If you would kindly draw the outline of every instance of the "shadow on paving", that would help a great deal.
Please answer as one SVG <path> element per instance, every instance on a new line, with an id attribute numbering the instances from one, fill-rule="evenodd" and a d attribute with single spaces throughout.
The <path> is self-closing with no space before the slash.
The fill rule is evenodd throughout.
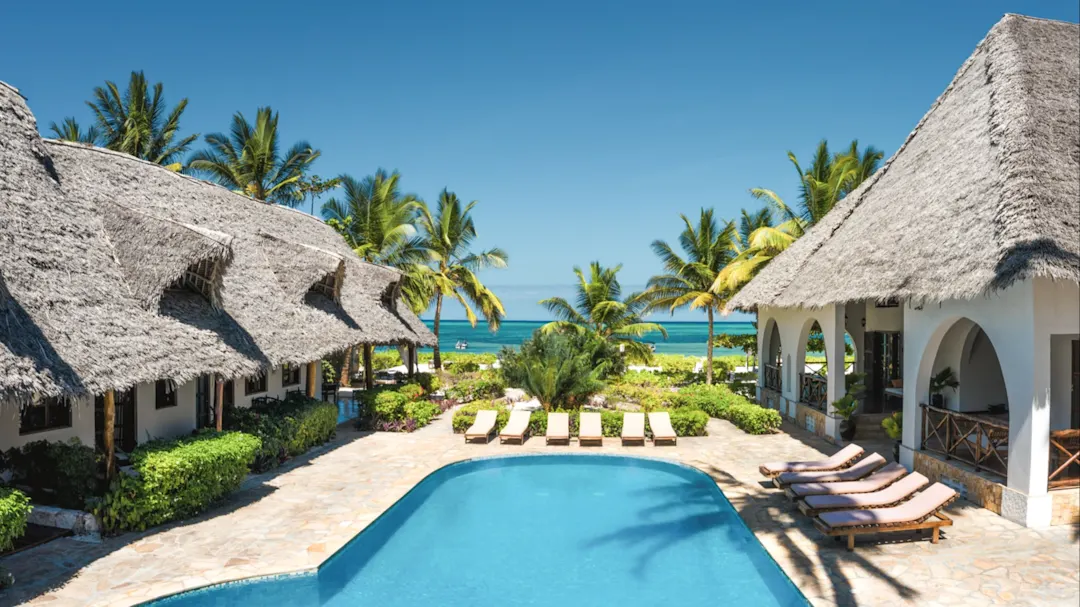
<path id="1" fill-rule="evenodd" d="M 90 543 L 69 538 L 62 538 L 11 555 L 0 560 L 0 566 L 15 576 L 16 584 L 0 593 L 0 605 L 18 605 L 61 588 L 82 570 L 98 560 L 135 543 L 170 531 L 176 528 L 196 524 L 229 514 L 263 499 L 276 491 L 276 487 L 268 483 L 282 474 L 311 465 L 314 459 L 356 441 L 371 436 L 373 432 L 355 432 L 342 425 L 337 438 L 300 456 L 289 460 L 274 470 L 245 478 L 239 489 L 205 512 L 195 517 L 170 522 L 142 532 L 129 532 L 106 538 L 100 543 Z M 122 584 L 124 580 L 117 580 L 117 584 Z"/>

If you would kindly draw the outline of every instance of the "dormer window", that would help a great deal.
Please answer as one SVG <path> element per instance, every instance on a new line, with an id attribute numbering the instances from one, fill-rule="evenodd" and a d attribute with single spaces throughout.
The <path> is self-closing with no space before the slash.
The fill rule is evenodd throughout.
<path id="1" fill-rule="evenodd" d="M 339 283 L 337 273 L 328 273 L 319 280 L 311 285 L 310 290 L 320 294 L 336 302 L 339 300 Z"/>
<path id="2" fill-rule="evenodd" d="M 167 290 L 182 291 L 187 290 L 199 294 L 215 307 L 220 307 L 217 288 L 218 281 L 220 273 L 219 269 L 220 261 L 213 259 L 205 259 L 189 266 L 184 272 L 173 284 L 169 286 Z"/>

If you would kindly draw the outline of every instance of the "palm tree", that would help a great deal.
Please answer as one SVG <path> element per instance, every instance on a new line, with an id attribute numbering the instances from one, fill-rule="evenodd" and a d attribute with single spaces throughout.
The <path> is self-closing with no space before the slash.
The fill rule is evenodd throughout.
<path id="1" fill-rule="evenodd" d="M 736 255 L 735 247 L 740 235 L 733 221 L 721 226 L 714 217 L 713 209 L 701 209 L 696 227 L 685 215 L 680 215 L 685 226 L 679 237 L 679 243 L 685 257 L 676 252 L 669 244 L 659 239 L 652 243 L 652 249 L 661 260 L 667 273 L 651 277 L 644 294 L 651 310 L 665 309 L 673 314 L 678 308 L 702 309 L 706 312 L 708 324 L 706 383 L 712 384 L 713 375 L 714 316 L 726 304 L 727 290 L 716 291 L 712 288 L 719 274 Z M 761 222 L 743 212 L 744 228 L 749 229 Z"/>
<path id="2" fill-rule="evenodd" d="M 50 129 L 57 139 L 66 141 L 90 144 L 96 144 L 99 139 L 99 134 L 95 126 L 90 126 L 84 132 L 74 117 L 68 117 L 59 125 L 53 121 L 50 125 Z"/>
<path id="3" fill-rule="evenodd" d="M 403 269 L 402 289 L 406 300 L 415 311 L 411 301 L 423 297 L 417 291 L 425 292 L 426 282 L 419 267 L 426 261 L 427 253 L 414 225 L 423 203 L 414 195 L 401 193 L 399 188 L 400 174 L 396 171 L 389 175 L 382 169 L 360 181 L 345 174 L 338 178 L 345 193 L 343 199 L 331 198 L 322 206 L 322 214 L 327 223 L 341 234 L 347 243 L 360 257 L 369 262 Z M 366 386 L 372 387 L 372 373 L 373 345 L 364 343 L 363 352 Z M 341 377 L 342 384 L 346 386 L 351 373 L 352 347 L 347 350 Z M 421 309 L 426 308 L 429 297 Z"/>
<path id="4" fill-rule="evenodd" d="M 793 153 L 789 151 L 788 158 L 797 171 L 800 183 L 800 206 L 798 210 L 792 209 L 772 190 L 756 188 L 750 190 L 751 195 L 765 202 L 772 215 L 781 219 L 780 225 L 761 225 L 746 238 L 738 256 L 718 278 L 715 286 L 717 290 L 736 291 L 751 280 L 767 264 L 824 217 L 836 204 L 870 177 L 878 168 L 884 154 L 870 145 L 860 153 L 857 140 L 853 141 L 845 152 L 830 154 L 826 140 L 822 140 L 818 145 L 809 169 L 804 171 Z"/>
<path id="5" fill-rule="evenodd" d="M 197 133 L 175 141 L 179 131 L 179 120 L 189 100 L 183 98 L 171 111 L 167 110 L 163 94 L 163 85 L 159 82 L 149 87 L 144 73 L 132 71 L 126 91 L 122 95 L 115 82 L 107 81 L 104 87 L 95 87 L 92 100 L 87 102 L 94 115 L 97 127 L 106 148 L 126 153 L 136 157 L 177 171 L 181 169 L 180 158 L 197 138 Z"/>
<path id="6" fill-rule="evenodd" d="M 592 335 L 618 345 L 634 361 L 649 361 L 652 351 L 646 344 L 636 339 L 652 332 L 659 332 L 666 338 L 666 330 L 658 323 L 645 322 L 642 317 L 649 306 L 649 300 L 644 293 L 632 293 L 623 298 L 617 274 L 623 266 L 605 268 L 595 261 L 590 264 L 588 278 L 579 266 L 573 268 L 578 280 L 575 306 L 559 296 L 538 301 L 557 319 L 542 326 L 541 332 L 569 332 Z"/>
<path id="7" fill-rule="evenodd" d="M 495 248 L 477 253 L 470 252 L 469 248 L 477 234 L 471 212 L 478 201 L 463 204 L 455 194 L 445 189 L 440 193 L 435 214 L 426 205 L 422 205 L 418 223 L 423 233 L 423 247 L 427 250 L 433 266 L 427 278 L 434 292 L 436 303 L 433 328 L 436 338 L 433 364 L 435 369 L 441 369 L 441 358 L 438 342 L 442 305 L 445 297 L 452 297 L 461 304 L 471 325 L 475 327 L 478 318 L 469 303 L 476 307 L 485 318 L 491 330 L 496 330 L 505 312 L 502 302 L 493 292 L 481 283 L 475 272 L 487 268 L 506 268 L 509 258 L 503 250 Z"/>
<path id="8" fill-rule="evenodd" d="M 209 147 L 194 153 L 189 160 L 189 171 L 209 178 L 226 187 L 260 201 L 295 206 L 303 201 L 299 191 L 300 180 L 321 153 L 305 141 L 296 142 L 284 155 L 279 155 L 278 136 L 278 115 L 269 106 L 257 109 L 256 121 L 253 125 L 238 111 L 233 117 L 230 134 L 215 133 L 206 135 L 204 141 Z"/>

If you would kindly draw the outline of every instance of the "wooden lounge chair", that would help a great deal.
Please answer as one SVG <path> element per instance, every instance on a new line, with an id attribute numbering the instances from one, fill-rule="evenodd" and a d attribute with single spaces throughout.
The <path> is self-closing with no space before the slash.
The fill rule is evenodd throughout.
<path id="1" fill-rule="evenodd" d="M 473 424 L 466 430 L 465 437 L 465 442 L 467 443 L 475 439 L 483 438 L 486 442 L 490 442 L 491 438 L 495 432 L 495 428 L 497 419 L 497 411 L 493 410 L 482 410 L 477 413 Z"/>
<path id="2" fill-rule="evenodd" d="M 508 422 L 499 435 L 500 443 L 504 443 L 510 440 L 515 440 L 522 444 L 524 443 L 525 436 L 528 432 L 531 415 L 531 411 L 518 410 L 511 412 Z"/>
<path id="3" fill-rule="evenodd" d="M 813 495 L 831 495 L 865 493 L 881 490 L 902 478 L 907 474 L 906 468 L 898 463 L 890 463 L 864 479 L 855 481 L 800 483 L 788 485 L 784 490 L 786 495 L 793 500 L 798 500 Z"/>
<path id="4" fill-rule="evenodd" d="M 569 418 L 569 414 L 562 412 L 553 412 L 548 414 L 547 420 L 546 443 L 550 444 L 557 441 L 560 442 L 565 441 L 568 445 L 570 441 Z"/>
<path id="5" fill-rule="evenodd" d="M 621 436 L 623 446 L 629 443 L 640 443 L 643 447 L 646 441 L 645 432 L 645 414 L 636 412 L 626 412 L 623 417 L 623 426 Z"/>
<path id="6" fill-rule="evenodd" d="M 653 441 L 654 445 L 661 441 L 669 442 L 673 445 L 677 444 L 677 438 L 675 432 L 672 427 L 669 414 L 666 412 L 650 412 L 648 415 L 649 425 L 653 435 Z"/>
<path id="7" fill-rule="evenodd" d="M 798 503 L 799 510 L 809 516 L 815 516 L 823 512 L 841 510 L 860 510 L 891 507 L 901 504 L 930 482 L 926 477 L 916 472 L 911 474 L 880 490 L 866 493 L 815 495 L 808 496 Z"/>
<path id="8" fill-rule="evenodd" d="M 602 446 L 603 442 L 603 436 L 601 414 L 597 412 L 584 412 L 580 414 L 579 444 L 592 443 Z"/>
<path id="9" fill-rule="evenodd" d="M 825 460 L 794 462 L 774 462 L 763 464 L 759 467 L 759 473 L 768 478 L 773 478 L 785 472 L 805 472 L 827 470 L 835 470 L 848 467 L 861 457 L 865 451 L 859 445 L 850 444 Z"/>
<path id="10" fill-rule="evenodd" d="M 799 483 L 823 483 L 862 480 L 887 463 L 883 456 L 877 453 L 873 453 L 848 468 L 832 471 L 800 472 L 801 473 L 786 472 L 774 478 L 773 482 L 776 487 L 782 489 L 788 485 Z"/>
<path id="11" fill-rule="evenodd" d="M 903 504 L 889 508 L 839 511 L 822 513 L 814 519 L 815 526 L 824 534 L 834 537 L 847 536 L 847 550 L 854 550 L 854 535 L 864 534 L 933 529 L 931 543 L 937 544 L 939 540 L 940 528 L 952 525 L 952 520 L 941 511 L 959 496 L 955 491 L 940 483 L 936 483 Z"/>

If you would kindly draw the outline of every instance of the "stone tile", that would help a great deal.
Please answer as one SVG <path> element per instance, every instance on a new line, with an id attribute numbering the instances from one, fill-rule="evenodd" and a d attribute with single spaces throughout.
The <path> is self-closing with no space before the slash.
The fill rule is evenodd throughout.
<path id="1" fill-rule="evenodd" d="M 786 423 L 781 434 L 750 437 L 723 421 L 710 420 L 708 437 L 680 439 L 678 447 L 625 448 L 609 438 L 601 449 L 545 445 L 542 438 L 530 438 L 524 445 L 464 444 L 460 436 L 452 435 L 448 415 L 412 435 L 342 431 L 333 443 L 268 474 L 247 478 L 241 490 L 206 515 L 143 533 L 123 535 L 96 545 L 63 539 L 11 556 L 0 563 L 15 574 L 18 584 L 0 596 L 2 605 L 26 603 L 54 607 L 131 605 L 182 590 L 224 581 L 307 570 L 318 566 L 429 473 L 449 463 L 475 457 L 521 453 L 584 452 L 656 457 L 691 464 L 712 477 L 765 547 L 815 606 L 974 605 L 1080 605 L 1080 554 L 1075 527 L 1027 530 L 969 502 L 956 502 L 948 511 L 955 521 L 938 546 L 914 535 L 860 539 L 854 552 L 821 535 L 775 490 L 763 487 L 756 468 L 761 461 L 817 459 L 838 449 L 813 434 Z"/>

